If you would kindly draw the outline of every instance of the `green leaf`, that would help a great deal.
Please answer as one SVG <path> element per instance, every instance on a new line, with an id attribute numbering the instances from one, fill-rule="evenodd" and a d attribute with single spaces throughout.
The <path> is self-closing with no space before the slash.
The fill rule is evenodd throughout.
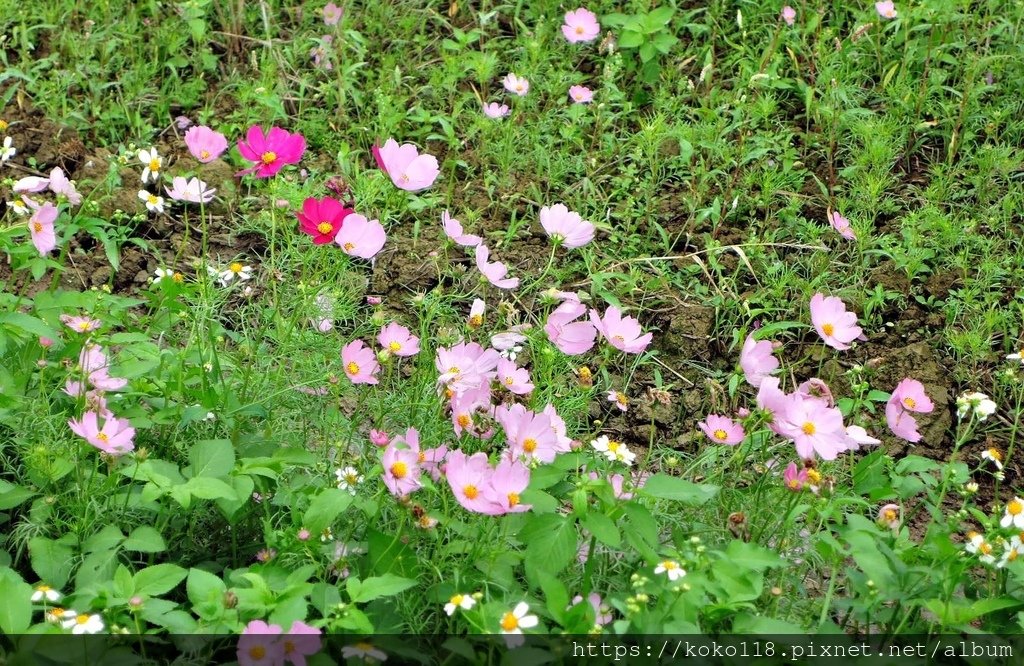
<path id="1" fill-rule="evenodd" d="M 192 477 L 203 477 L 222 478 L 228 476 L 234 467 L 235 463 L 235 452 L 230 440 L 204 440 L 196 443 L 189 452 L 189 459 L 192 465 L 185 473 Z"/>
<path id="2" fill-rule="evenodd" d="M 659 537 L 659 525 L 648 509 L 637 502 L 630 502 L 624 505 L 627 520 L 623 528 L 627 541 L 646 559 L 651 562 L 655 561 L 659 558 L 656 551 Z"/>
<path id="3" fill-rule="evenodd" d="M 519 539 L 526 545 L 525 562 L 527 573 L 534 581 L 539 572 L 545 572 L 552 575 L 557 575 L 569 564 L 577 551 L 578 537 L 574 519 L 557 514 L 543 514 L 532 517 L 519 532 Z"/>
<path id="4" fill-rule="evenodd" d="M 4 567 L 0 569 L 0 634 L 12 635 L 24 632 L 31 625 L 32 605 L 30 600 L 33 590 L 31 586 L 22 580 L 18 574 L 9 568 Z"/>
<path id="5" fill-rule="evenodd" d="M 384 597 L 393 596 L 413 587 L 417 584 L 416 580 L 401 577 L 390 574 L 386 574 L 382 576 L 368 578 L 361 581 L 353 577 L 347 580 L 346 587 L 352 603 L 363 603 Z"/>
<path id="6" fill-rule="evenodd" d="M 595 511 L 589 511 L 581 520 L 581 525 L 585 528 L 599 541 L 604 544 L 617 549 L 621 544 L 621 535 L 618 528 L 613 520 L 606 515 Z"/>
<path id="7" fill-rule="evenodd" d="M 0 511 L 7 510 L 18 506 L 37 494 L 21 486 L 16 485 L 0 479 Z"/>
<path id="8" fill-rule="evenodd" d="M 648 13 L 647 18 L 647 25 L 652 27 L 659 28 L 669 23 L 673 16 L 676 9 L 668 4 L 657 8 Z"/>
<path id="9" fill-rule="evenodd" d="M 635 48 L 644 43 L 644 36 L 638 32 L 627 31 L 623 32 L 619 41 L 619 47 L 624 48 Z"/>
<path id="10" fill-rule="evenodd" d="M 173 589 L 188 575 L 188 571 L 180 566 L 168 563 L 164 563 L 148 567 L 136 573 L 133 579 L 136 594 L 152 596 L 159 596 Z"/>
<path id="11" fill-rule="evenodd" d="M 737 540 L 733 540 L 724 552 L 723 562 L 729 562 L 733 567 L 762 571 L 766 569 L 784 567 L 787 563 L 778 554 L 759 545 Z"/>
<path id="12" fill-rule="evenodd" d="M 538 573 L 539 584 L 543 592 L 546 605 L 548 611 L 555 620 L 561 623 L 564 616 L 569 605 L 570 599 L 568 592 L 565 586 L 558 577 L 542 571 Z"/>
<path id="13" fill-rule="evenodd" d="M 331 524 L 339 514 L 350 506 L 352 502 L 352 494 L 334 487 L 321 491 L 312 501 L 303 518 L 303 526 L 314 534 L 318 534 Z"/>
<path id="14" fill-rule="evenodd" d="M 236 500 L 238 499 L 234 489 L 224 481 L 220 479 L 207 477 L 196 477 L 189 480 L 182 488 L 192 496 L 204 499 L 214 500 L 223 498 L 231 500 Z M 176 490 L 180 487 L 176 487 L 172 491 Z"/>
<path id="15" fill-rule="evenodd" d="M 108 524 L 87 539 L 84 543 L 82 548 L 84 552 L 89 553 L 100 551 L 108 551 L 117 548 L 125 538 L 119 527 L 115 525 Z"/>
<path id="16" fill-rule="evenodd" d="M 0 314 L 0 324 L 2 324 L 19 329 L 34 336 L 45 337 L 52 339 L 59 339 L 60 335 L 41 320 L 37 318 L 21 312 L 14 311 Z"/>
<path id="17" fill-rule="evenodd" d="M 252 495 L 255 485 L 252 477 L 242 474 L 231 477 L 231 483 L 236 494 L 236 499 L 220 498 L 216 500 L 216 504 L 226 518 L 230 519 L 237 513 L 240 508 L 248 503 Z"/>
<path id="18" fill-rule="evenodd" d="M 166 544 L 160 533 L 154 528 L 150 526 L 140 526 L 132 531 L 122 545 L 123 549 L 135 552 L 154 553 L 162 552 L 166 550 Z"/>
<path id="19" fill-rule="evenodd" d="M 55 588 L 61 588 L 67 583 L 71 572 L 73 552 L 72 548 L 66 545 L 44 537 L 35 537 L 29 540 L 29 548 L 31 567 L 43 582 Z"/>
<path id="20" fill-rule="evenodd" d="M 704 484 L 698 485 L 680 478 L 663 474 L 655 474 L 649 478 L 637 492 L 650 497 L 678 501 L 693 506 L 703 505 L 717 494 L 719 490 L 718 486 Z"/>
<path id="21" fill-rule="evenodd" d="M 188 573 L 186 584 L 186 590 L 189 599 L 195 606 L 206 602 L 221 602 L 228 587 L 220 577 L 201 569 L 191 568 Z"/>

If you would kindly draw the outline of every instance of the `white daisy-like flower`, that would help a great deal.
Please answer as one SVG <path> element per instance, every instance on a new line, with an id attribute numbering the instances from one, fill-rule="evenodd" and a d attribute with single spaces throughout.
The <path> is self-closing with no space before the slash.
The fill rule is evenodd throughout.
<path id="1" fill-rule="evenodd" d="M 451 597 L 449 602 L 445 604 L 444 609 L 447 615 L 451 616 L 460 608 L 464 610 L 469 610 L 473 608 L 476 602 L 471 595 L 463 594 L 456 594 Z"/>
<path id="2" fill-rule="evenodd" d="M 1015 360 L 1024 364 L 1024 347 L 1022 349 L 1014 353 L 1009 354 L 1005 358 L 1008 360 Z"/>
<path id="3" fill-rule="evenodd" d="M 1005 528 L 1012 526 L 1018 529 L 1024 529 L 1024 500 L 1018 497 L 1014 497 L 1006 506 L 1004 515 L 999 524 Z"/>
<path id="4" fill-rule="evenodd" d="M 968 392 L 959 396 L 956 401 L 958 418 L 963 419 L 972 413 L 977 416 L 979 421 L 985 420 L 996 411 L 997 407 L 996 403 L 990 399 L 987 395 L 979 392 Z"/>
<path id="5" fill-rule="evenodd" d="M 151 181 L 155 183 L 159 180 L 160 172 L 162 167 L 163 159 L 158 153 L 156 148 L 151 148 L 147 150 L 144 149 L 139 151 L 138 158 L 144 166 L 141 179 L 144 184 Z"/>
<path id="6" fill-rule="evenodd" d="M 1024 555 L 1024 543 L 1019 535 L 1015 535 L 1005 543 L 1005 549 L 1002 557 L 996 565 L 997 568 L 1003 568 L 1011 562 L 1015 561 L 1022 555 Z"/>
<path id="7" fill-rule="evenodd" d="M 6 162 L 13 157 L 17 151 L 14 147 L 12 138 L 8 136 L 4 138 L 3 144 L 0 148 L 0 164 Z"/>
<path id="8" fill-rule="evenodd" d="M 384 662 L 387 658 L 387 654 L 367 642 L 360 642 L 351 645 L 347 645 L 342 648 L 341 655 L 347 659 L 355 658 L 362 659 L 366 661 L 377 661 Z"/>
<path id="9" fill-rule="evenodd" d="M 609 437 L 603 435 L 599 438 L 591 441 L 591 446 L 597 451 L 603 454 L 609 461 L 616 462 L 621 462 L 627 465 L 631 465 L 635 460 L 635 454 L 629 450 L 625 444 L 614 440 L 609 439 Z"/>
<path id="10" fill-rule="evenodd" d="M 330 526 L 327 526 L 321 533 L 320 538 L 321 542 L 325 543 L 334 540 L 333 532 Z"/>
<path id="11" fill-rule="evenodd" d="M 499 623 L 501 633 L 510 636 L 519 636 L 519 638 L 507 638 L 506 643 L 510 648 L 522 645 L 524 641 L 521 636 L 523 629 L 529 629 L 538 625 L 538 618 L 534 615 L 529 615 L 529 608 L 527 602 L 519 602 L 512 611 L 506 612 L 502 617 Z"/>
<path id="12" fill-rule="evenodd" d="M 981 455 L 982 460 L 987 460 L 991 462 L 996 466 L 997 470 L 1002 470 L 1003 466 L 1002 462 L 1003 458 L 1002 452 L 993 447 L 986 450 Z"/>
<path id="13" fill-rule="evenodd" d="M 236 279 L 240 282 L 245 282 L 252 278 L 253 270 L 251 266 L 245 265 L 239 262 L 233 262 L 224 270 L 219 273 L 219 280 L 222 286 L 226 286 Z"/>
<path id="14" fill-rule="evenodd" d="M 979 560 L 984 563 L 991 564 L 995 562 L 995 558 L 992 554 L 993 548 L 983 535 L 976 532 L 969 532 L 967 536 L 969 540 L 965 547 L 966 551 L 970 553 L 979 555 Z"/>
<path id="15" fill-rule="evenodd" d="M 41 584 L 34 588 L 34 591 L 31 597 L 31 601 L 36 602 L 45 600 L 47 602 L 59 602 L 62 598 L 63 595 L 49 586 Z"/>
<path id="16" fill-rule="evenodd" d="M 686 572 L 677 561 L 671 560 L 666 560 L 661 562 L 655 567 L 654 572 L 656 574 L 665 574 L 669 580 L 673 582 L 686 575 Z"/>
<path id="17" fill-rule="evenodd" d="M 32 212 L 32 208 L 28 204 L 24 197 L 16 197 L 11 201 L 7 201 L 7 207 L 17 215 L 21 217 L 27 216 Z"/>
<path id="18" fill-rule="evenodd" d="M 100 615 L 96 614 L 77 614 L 72 610 L 63 611 L 61 624 L 64 629 L 70 629 L 72 633 L 76 635 L 87 634 L 95 634 L 104 630 L 105 626 Z"/>
<path id="19" fill-rule="evenodd" d="M 348 466 L 343 469 L 339 469 L 335 470 L 335 475 L 337 479 L 337 487 L 342 490 L 347 490 L 354 496 L 356 493 L 356 487 L 363 482 L 364 476 L 360 474 L 358 470 L 352 466 Z"/>
<path id="20" fill-rule="evenodd" d="M 164 200 L 162 196 L 155 195 L 145 190 L 139 190 L 138 195 L 139 199 L 144 202 L 146 207 L 149 212 L 161 214 L 163 211 Z"/>
<path id="21" fill-rule="evenodd" d="M 163 268 L 157 268 L 154 272 L 154 276 L 151 281 L 155 284 L 160 282 L 165 278 L 170 279 L 176 282 L 182 282 L 184 278 L 181 274 L 176 272 L 171 269 Z"/>

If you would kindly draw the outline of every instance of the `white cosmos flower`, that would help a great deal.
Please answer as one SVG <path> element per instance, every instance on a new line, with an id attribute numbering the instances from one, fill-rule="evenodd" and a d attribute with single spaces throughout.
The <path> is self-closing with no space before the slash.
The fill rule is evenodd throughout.
<path id="1" fill-rule="evenodd" d="M 665 574 L 669 580 L 673 582 L 686 575 L 686 571 L 681 567 L 679 563 L 673 560 L 667 560 L 660 562 L 654 570 L 654 574 Z"/>
<path id="2" fill-rule="evenodd" d="M 139 199 L 144 202 L 148 211 L 159 214 L 163 213 L 163 207 L 164 201 L 163 197 L 150 193 L 145 190 L 140 190 L 138 194 Z"/>
<path id="3" fill-rule="evenodd" d="M 504 613 L 499 623 L 502 633 L 508 636 L 518 636 L 522 634 L 522 629 L 529 629 L 538 625 L 538 619 L 535 615 L 528 615 L 529 609 L 527 602 L 519 602 L 512 611 Z M 522 645 L 524 641 L 521 637 L 517 638 L 507 638 L 506 643 L 510 648 Z"/>
<path id="4" fill-rule="evenodd" d="M 992 545 L 986 540 L 984 536 L 976 532 L 972 532 L 968 534 L 969 541 L 965 546 L 966 551 L 970 553 L 979 555 L 979 559 L 982 563 L 991 564 L 995 562 L 995 557 L 991 554 L 993 549 Z"/>
<path id="5" fill-rule="evenodd" d="M 144 184 L 150 181 L 157 182 L 161 171 L 163 158 L 158 153 L 156 148 L 151 148 L 147 150 L 144 149 L 139 151 L 138 158 L 144 166 L 141 179 Z"/>
<path id="6" fill-rule="evenodd" d="M 367 661 L 373 660 L 382 662 L 387 659 L 387 654 L 367 642 L 362 642 L 342 647 L 341 655 L 347 659 L 354 658 L 362 659 Z"/>
<path id="7" fill-rule="evenodd" d="M 245 282 L 252 278 L 253 270 L 251 266 L 241 264 L 240 262 L 233 262 L 224 270 L 219 273 L 219 280 L 222 286 L 226 286 L 237 278 L 239 282 Z"/>
<path id="8" fill-rule="evenodd" d="M 348 490 L 350 494 L 355 495 L 357 486 L 363 482 L 364 478 L 355 467 L 349 466 L 342 469 L 335 470 L 335 475 L 337 479 L 337 487 L 342 490 Z"/>
<path id="9" fill-rule="evenodd" d="M 614 440 L 610 440 L 607 436 L 602 435 L 599 439 L 591 441 L 591 446 L 597 451 L 603 454 L 607 460 L 614 462 L 621 462 L 627 465 L 632 465 L 635 460 L 635 454 L 629 450 L 625 444 Z"/>
<path id="10" fill-rule="evenodd" d="M 454 594 L 449 601 L 443 608 L 448 616 L 452 616 L 457 609 L 469 610 L 473 608 L 476 602 L 471 595 L 463 594 Z"/>

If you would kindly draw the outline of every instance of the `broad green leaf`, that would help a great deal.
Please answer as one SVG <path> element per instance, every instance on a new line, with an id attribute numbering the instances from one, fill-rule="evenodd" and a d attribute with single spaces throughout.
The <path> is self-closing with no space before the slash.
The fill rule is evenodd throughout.
<path id="1" fill-rule="evenodd" d="M 162 552 L 166 550 L 166 544 L 160 533 L 153 527 L 144 525 L 134 529 L 121 546 L 126 550 L 135 552 L 154 553 Z"/>
<path id="2" fill-rule="evenodd" d="M 621 544 L 621 535 L 614 521 L 605 514 L 593 510 L 585 514 L 581 520 L 581 525 L 585 528 L 600 542 L 613 548 L 618 548 Z"/>
<path id="3" fill-rule="evenodd" d="M 729 562 L 733 567 L 762 571 L 769 568 L 785 567 L 786 563 L 777 553 L 759 545 L 737 540 L 733 540 L 724 552 L 723 562 Z"/>
<path id="4" fill-rule="evenodd" d="M 31 625 L 32 607 L 31 596 L 34 590 L 28 583 L 24 582 L 18 574 L 9 568 L 3 566 L 0 570 L 0 633 L 10 635 L 24 632 Z"/>
<path id="5" fill-rule="evenodd" d="M 16 507 L 37 494 L 21 486 L 16 485 L 0 479 L 0 511 L 7 510 Z"/>
<path id="6" fill-rule="evenodd" d="M 228 476 L 234 467 L 235 463 L 235 452 L 230 440 L 203 440 L 195 443 L 189 453 L 189 458 L 191 466 L 186 472 L 190 477 L 205 477 L 222 478 Z"/>
<path id="7" fill-rule="evenodd" d="M 313 499 L 303 518 L 303 526 L 314 534 L 318 534 L 331 525 L 337 516 L 351 505 L 352 497 L 350 493 L 337 488 L 332 487 L 323 490 Z"/>
<path id="8" fill-rule="evenodd" d="M 175 588 L 188 574 L 188 570 L 176 565 L 168 563 L 164 563 L 148 567 L 138 572 L 134 576 L 135 593 L 140 595 L 157 596 L 164 594 Z"/>
<path id="9" fill-rule="evenodd" d="M 535 516 L 520 529 L 519 538 L 526 546 L 525 563 L 528 576 L 544 572 L 553 575 L 560 573 L 571 561 L 577 551 L 578 537 L 574 519 L 557 514 L 544 514 Z"/>
<path id="10" fill-rule="evenodd" d="M 54 588 L 62 588 L 67 582 L 70 576 L 72 564 L 73 551 L 71 547 L 53 540 L 43 537 L 35 537 L 29 540 L 29 551 L 32 568 L 42 581 Z"/>
<path id="11" fill-rule="evenodd" d="M 719 490 L 718 486 L 704 484 L 699 485 L 680 478 L 663 474 L 655 474 L 648 478 L 638 492 L 649 497 L 678 501 L 693 506 L 702 505 L 715 496 Z"/>
<path id="12" fill-rule="evenodd" d="M 352 603 L 363 603 L 384 597 L 393 596 L 413 587 L 417 584 L 416 580 L 401 577 L 390 574 L 386 574 L 382 576 L 368 578 L 364 580 L 360 580 L 353 577 L 346 580 L 346 587 Z"/>
<path id="13" fill-rule="evenodd" d="M 622 48 L 635 48 L 644 43 L 644 36 L 638 32 L 627 31 L 623 32 L 619 41 L 619 46 Z"/>
<path id="14" fill-rule="evenodd" d="M 234 489 L 224 481 L 218 478 L 204 477 L 196 477 L 189 480 L 183 487 L 183 488 L 194 497 L 213 500 L 224 498 L 231 500 L 238 500 L 237 495 Z"/>

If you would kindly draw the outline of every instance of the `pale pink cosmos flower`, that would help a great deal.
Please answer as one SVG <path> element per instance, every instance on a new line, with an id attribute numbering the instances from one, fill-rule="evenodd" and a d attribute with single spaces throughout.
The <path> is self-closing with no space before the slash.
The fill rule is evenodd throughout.
<path id="1" fill-rule="evenodd" d="M 290 662 L 296 666 L 307 666 L 306 658 L 319 652 L 322 648 L 321 631 L 301 621 L 293 621 L 291 626 L 281 639 L 283 650 L 283 657 L 286 662 Z"/>
<path id="2" fill-rule="evenodd" d="M 337 25 L 343 16 L 343 8 L 340 7 L 333 2 L 330 2 L 322 8 L 323 21 L 326 25 L 331 26 Z"/>
<path id="3" fill-rule="evenodd" d="M 799 394 L 794 393 L 785 397 L 785 406 L 780 418 L 775 419 L 781 434 L 789 438 L 794 442 L 798 455 L 805 459 L 812 459 L 816 453 L 826 460 L 834 460 L 839 453 L 849 448 L 849 442 L 843 423 L 843 417 L 838 408 L 829 408 L 822 401 L 806 399 Z"/>
<path id="4" fill-rule="evenodd" d="M 372 151 L 379 168 L 385 172 L 391 179 L 395 186 L 406 191 L 415 192 L 428 188 L 435 182 L 440 172 L 436 157 L 425 153 L 421 155 L 416 146 L 410 143 L 400 145 L 393 139 L 389 138 L 382 147 L 373 146 Z"/>
<path id="5" fill-rule="evenodd" d="M 449 454 L 445 471 L 445 476 L 456 500 L 465 508 L 470 511 L 487 515 L 496 515 L 502 512 L 502 508 L 488 496 L 487 490 L 494 472 L 490 465 L 486 453 L 478 452 L 468 457 L 461 451 L 456 450 Z"/>
<path id="6" fill-rule="evenodd" d="M 447 388 L 456 394 L 478 388 L 483 384 L 488 383 L 496 377 L 495 370 L 500 357 L 495 349 L 486 349 L 474 342 L 462 342 L 449 348 L 437 347 L 434 365 L 439 374 L 438 384 Z"/>
<path id="7" fill-rule="evenodd" d="M 536 460 L 542 463 L 552 463 L 559 452 L 558 441 L 555 430 L 548 415 L 543 413 L 539 414 L 528 410 L 515 410 L 503 411 L 500 407 L 495 409 L 495 417 L 504 429 L 508 446 L 508 456 L 512 459 Z"/>
<path id="8" fill-rule="evenodd" d="M 921 440 L 921 436 L 917 429 L 917 421 L 909 412 L 928 413 L 935 409 L 932 401 L 926 394 L 923 386 L 919 381 L 909 378 L 905 378 L 897 385 L 886 405 L 885 414 L 888 427 L 897 436 L 913 444 Z"/>
<path id="9" fill-rule="evenodd" d="M 876 2 L 875 5 L 876 10 L 879 16 L 886 19 L 893 19 L 897 17 L 897 11 L 894 4 L 891 0 L 883 0 L 885 1 Z"/>
<path id="10" fill-rule="evenodd" d="M 735 445 L 743 441 L 745 434 L 744 430 L 741 424 L 727 417 L 713 414 L 709 414 L 704 421 L 698 424 L 700 428 L 710 440 L 716 443 L 730 445 Z"/>
<path id="11" fill-rule="evenodd" d="M 758 407 L 771 413 L 772 419 L 770 426 L 774 432 L 781 434 L 779 424 L 787 405 L 787 395 L 780 388 L 780 380 L 776 377 L 764 377 L 760 385 L 756 400 Z"/>
<path id="12" fill-rule="evenodd" d="M 520 497 L 530 483 L 530 469 L 521 462 L 505 459 L 496 466 L 490 476 L 489 482 L 484 489 L 485 498 L 496 506 L 499 514 L 528 512 L 533 506 L 521 503 Z"/>
<path id="13" fill-rule="evenodd" d="M 71 418 L 67 424 L 73 432 L 84 439 L 91 445 L 113 456 L 118 456 L 134 450 L 133 438 L 136 432 L 127 419 L 109 418 L 105 419 L 102 428 L 98 425 L 98 414 L 93 411 L 86 411 L 80 421 Z"/>
<path id="14" fill-rule="evenodd" d="M 206 126 L 193 126 L 184 134 L 184 141 L 189 151 L 195 159 L 201 163 L 209 163 L 216 159 L 228 149 L 228 143 L 226 137 Z M 250 133 L 254 130 L 250 129 Z"/>
<path id="15" fill-rule="evenodd" d="M 370 442 L 378 447 L 383 447 L 388 445 L 391 441 L 391 437 L 386 431 L 374 429 L 371 429 L 369 435 Z"/>
<path id="16" fill-rule="evenodd" d="M 810 309 L 812 324 L 827 345 L 839 350 L 849 349 L 851 342 L 862 335 L 862 329 L 857 324 L 857 317 L 855 313 L 847 311 L 843 301 L 836 297 L 825 297 L 822 293 L 817 293 L 810 299 Z"/>
<path id="17" fill-rule="evenodd" d="M 34 212 L 28 223 L 32 242 L 42 257 L 48 255 L 57 245 L 54 223 L 58 217 L 59 209 L 51 203 L 47 202 Z"/>
<path id="18" fill-rule="evenodd" d="M 593 102 L 593 91 L 586 87 L 581 85 L 574 85 L 569 88 L 569 95 L 575 104 L 585 104 Z"/>
<path id="19" fill-rule="evenodd" d="M 523 395 L 528 394 L 534 390 L 534 386 L 530 381 L 529 371 L 525 368 L 519 368 L 514 361 L 502 358 L 497 365 L 497 373 L 499 384 L 507 390 L 514 394 Z"/>
<path id="20" fill-rule="evenodd" d="M 786 488 L 792 491 L 797 492 L 810 485 L 809 478 L 806 469 L 799 468 L 795 463 L 791 462 L 784 471 L 783 478 L 784 484 Z"/>
<path id="21" fill-rule="evenodd" d="M 583 246 L 593 240 L 595 232 L 595 227 L 591 222 L 583 220 L 580 214 L 569 210 L 564 204 L 556 204 L 550 207 L 542 207 L 539 214 L 541 226 L 556 245 L 560 244 L 569 249 L 573 249 Z"/>
<path id="22" fill-rule="evenodd" d="M 485 303 L 482 299 L 476 298 L 472 303 L 467 323 L 469 327 L 475 329 L 483 325 L 485 308 Z"/>
<path id="23" fill-rule="evenodd" d="M 321 38 L 320 43 L 310 49 L 310 56 L 313 60 L 314 67 L 319 67 L 329 71 L 333 69 L 333 65 L 328 56 L 328 47 L 333 41 L 332 35 L 325 35 Z"/>
<path id="24" fill-rule="evenodd" d="M 475 255 L 477 268 L 492 285 L 500 289 L 512 289 L 517 288 L 520 282 L 519 278 L 511 278 L 507 277 L 508 269 L 504 263 L 499 261 L 493 262 L 489 262 L 490 250 L 482 243 L 476 246 Z"/>
<path id="25" fill-rule="evenodd" d="M 593 41 L 600 34 L 600 26 L 595 14 L 584 7 L 565 13 L 562 29 L 563 34 L 569 43 L 583 43 Z"/>
<path id="26" fill-rule="evenodd" d="M 587 352 L 594 347 L 597 334 L 597 330 L 590 321 L 578 319 L 587 312 L 587 307 L 577 301 L 566 300 L 547 317 L 544 329 L 549 339 L 559 350 L 568 355 L 579 355 Z"/>
<path id="27" fill-rule="evenodd" d="M 773 355 L 774 345 L 771 341 L 756 341 L 751 333 L 746 339 L 741 350 L 739 363 L 747 382 L 752 386 L 756 388 L 760 387 L 762 381 L 779 367 L 779 360 Z"/>
<path id="28" fill-rule="evenodd" d="M 342 350 L 341 357 L 345 373 L 354 384 L 377 384 L 379 381 L 376 375 L 380 367 L 373 351 L 360 340 L 356 339 L 345 345 Z"/>
<path id="29" fill-rule="evenodd" d="M 587 598 L 588 602 L 593 609 L 595 614 L 595 625 L 600 627 L 608 624 L 612 622 L 613 617 L 610 612 L 602 612 L 609 610 L 605 606 L 603 610 L 602 597 L 596 593 L 592 593 Z M 583 597 L 578 595 L 573 598 L 570 608 L 577 605 L 583 601 Z"/>
<path id="30" fill-rule="evenodd" d="M 790 6 L 787 5 L 782 8 L 781 15 L 782 18 L 788 26 L 793 26 L 795 22 L 796 15 L 796 11 Z"/>
<path id="31" fill-rule="evenodd" d="M 85 333 L 97 330 L 102 324 L 101 320 L 91 318 L 87 316 L 74 316 L 62 314 L 59 319 L 69 328 L 80 333 Z"/>
<path id="32" fill-rule="evenodd" d="M 628 399 L 626 395 L 616 390 L 609 390 L 606 395 L 607 400 L 615 404 L 620 411 L 624 412 L 628 411 Z"/>
<path id="33" fill-rule="evenodd" d="M 88 382 L 95 388 L 102 391 L 117 391 L 127 385 L 127 379 L 110 377 L 108 373 L 109 361 L 106 355 L 98 345 L 87 344 L 80 353 L 79 364 L 83 372 L 87 374 Z"/>
<path id="34" fill-rule="evenodd" d="M 795 392 L 807 399 L 814 399 L 822 401 L 828 407 L 835 407 L 835 402 L 833 396 L 829 387 L 824 381 L 818 378 L 811 378 L 798 386 Z"/>
<path id="35" fill-rule="evenodd" d="M 367 295 L 366 298 L 366 303 L 369 305 L 378 305 L 382 303 L 382 298 L 378 296 Z"/>
<path id="36" fill-rule="evenodd" d="M 369 220 L 361 214 L 354 213 L 345 217 L 342 225 L 335 238 L 335 243 L 340 246 L 346 254 L 365 259 L 372 259 L 383 247 L 387 239 L 387 235 L 379 220 Z"/>
<path id="37" fill-rule="evenodd" d="M 505 352 L 513 350 L 527 340 L 526 336 L 515 331 L 505 331 L 491 336 L 490 340 L 492 348 L 501 352 Z"/>
<path id="38" fill-rule="evenodd" d="M 30 176 L 19 179 L 15 182 L 12 187 L 13 192 L 20 193 L 36 193 L 44 191 L 48 187 L 50 182 L 49 178 Z"/>
<path id="39" fill-rule="evenodd" d="M 82 203 L 83 197 L 77 190 L 75 184 L 67 178 L 63 170 L 59 167 L 55 167 L 50 173 L 49 184 L 50 191 L 57 195 L 65 197 L 70 204 L 76 206 Z"/>
<path id="40" fill-rule="evenodd" d="M 453 396 L 450 402 L 451 408 L 451 416 L 454 432 L 459 436 L 466 432 L 480 439 L 489 439 L 493 434 L 491 423 L 494 411 L 494 407 L 492 403 L 490 386 L 489 382 L 473 389 L 467 390 Z"/>
<path id="41" fill-rule="evenodd" d="M 164 187 L 168 195 L 172 200 L 194 203 L 209 203 L 213 198 L 217 189 L 208 188 L 207 184 L 196 177 L 189 179 L 179 176 L 173 178 L 172 183 L 173 188 Z"/>
<path id="42" fill-rule="evenodd" d="M 482 241 L 481 237 L 470 234 L 465 234 L 462 225 L 460 221 L 450 216 L 449 212 L 446 209 L 442 214 L 442 224 L 444 232 L 448 237 L 457 244 L 464 247 L 474 247 L 480 244 Z"/>
<path id="43" fill-rule="evenodd" d="M 650 343 L 653 337 L 652 333 L 643 333 L 642 328 L 638 320 L 630 316 L 623 317 L 619 309 L 614 306 L 609 306 L 602 318 L 596 309 L 590 309 L 589 313 L 592 324 L 610 345 L 623 352 L 638 354 L 643 352 Z"/>
<path id="44" fill-rule="evenodd" d="M 849 240 L 856 240 L 856 236 L 852 228 L 848 219 L 843 216 L 837 211 L 833 211 L 828 214 L 828 218 L 831 225 L 841 236 Z"/>
<path id="45" fill-rule="evenodd" d="M 378 337 L 378 341 L 382 347 L 395 355 L 405 357 L 416 355 L 420 351 L 419 338 L 411 333 L 408 328 L 395 322 L 392 322 L 383 328 Z"/>
<path id="46" fill-rule="evenodd" d="M 244 159 L 254 163 L 254 167 L 241 171 L 238 175 L 253 173 L 256 178 L 268 178 L 278 173 L 285 165 L 299 163 L 306 149 L 306 140 L 301 134 L 288 132 L 278 127 L 273 127 L 265 134 L 260 126 L 253 126 L 248 131 L 245 140 L 238 143 L 238 149 Z"/>
<path id="47" fill-rule="evenodd" d="M 852 441 L 856 443 L 858 449 L 861 446 L 866 446 L 877 445 L 881 443 L 881 440 L 871 437 L 863 427 L 855 425 L 848 425 L 846 429 L 847 434 Z"/>
<path id="48" fill-rule="evenodd" d="M 509 107 L 505 104 L 500 104 L 496 102 L 491 102 L 483 105 L 483 111 L 486 116 L 493 119 L 499 119 L 508 115 L 510 111 Z"/>
<path id="49" fill-rule="evenodd" d="M 421 488 L 421 470 L 418 463 L 418 452 L 408 448 L 400 448 L 393 443 L 385 451 L 382 458 L 383 470 L 383 479 L 390 492 L 397 497 L 404 497 Z"/>
<path id="50" fill-rule="evenodd" d="M 880 508 L 876 518 L 877 523 L 890 529 L 895 531 L 899 530 L 901 522 L 900 517 L 900 508 L 898 504 L 889 503 Z"/>
<path id="51" fill-rule="evenodd" d="M 183 115 L 179 115 L 174 119 L 175 125 L 179 130 L 185 130 L 190 127 L 193 123 L 191 119 Z"/>
<path id="52" fill-rule="evenodd" d="M 282 629 L 279 625 L 269 625 L 261 620 L 255 620 L 248 623 L 243 630 L 238 642 L 236 653 L 237 659 L 240 666 L 282 666 L 284 662 L 284 645 L 279 639 Z"/>
<path id="53" fill-rule="evenodd" d="M 509 73 L 503 80 L 503 85 L 506 90 L 519 96 L 524 96 L 528 93 L 530 84 L 526 78 L 517 76 L 515 73 Z"/>
<path id="54" fill-rule="evenodd" d="M 548 403 L 541 413 L 547 416 L 556 439 L 555 448 L 557 452 L 566 453 L 572 450 L 573 445 L 573 441 L 567 434 L 567 428 L 564 419 L 561 418 L 553 404 Z"/>

